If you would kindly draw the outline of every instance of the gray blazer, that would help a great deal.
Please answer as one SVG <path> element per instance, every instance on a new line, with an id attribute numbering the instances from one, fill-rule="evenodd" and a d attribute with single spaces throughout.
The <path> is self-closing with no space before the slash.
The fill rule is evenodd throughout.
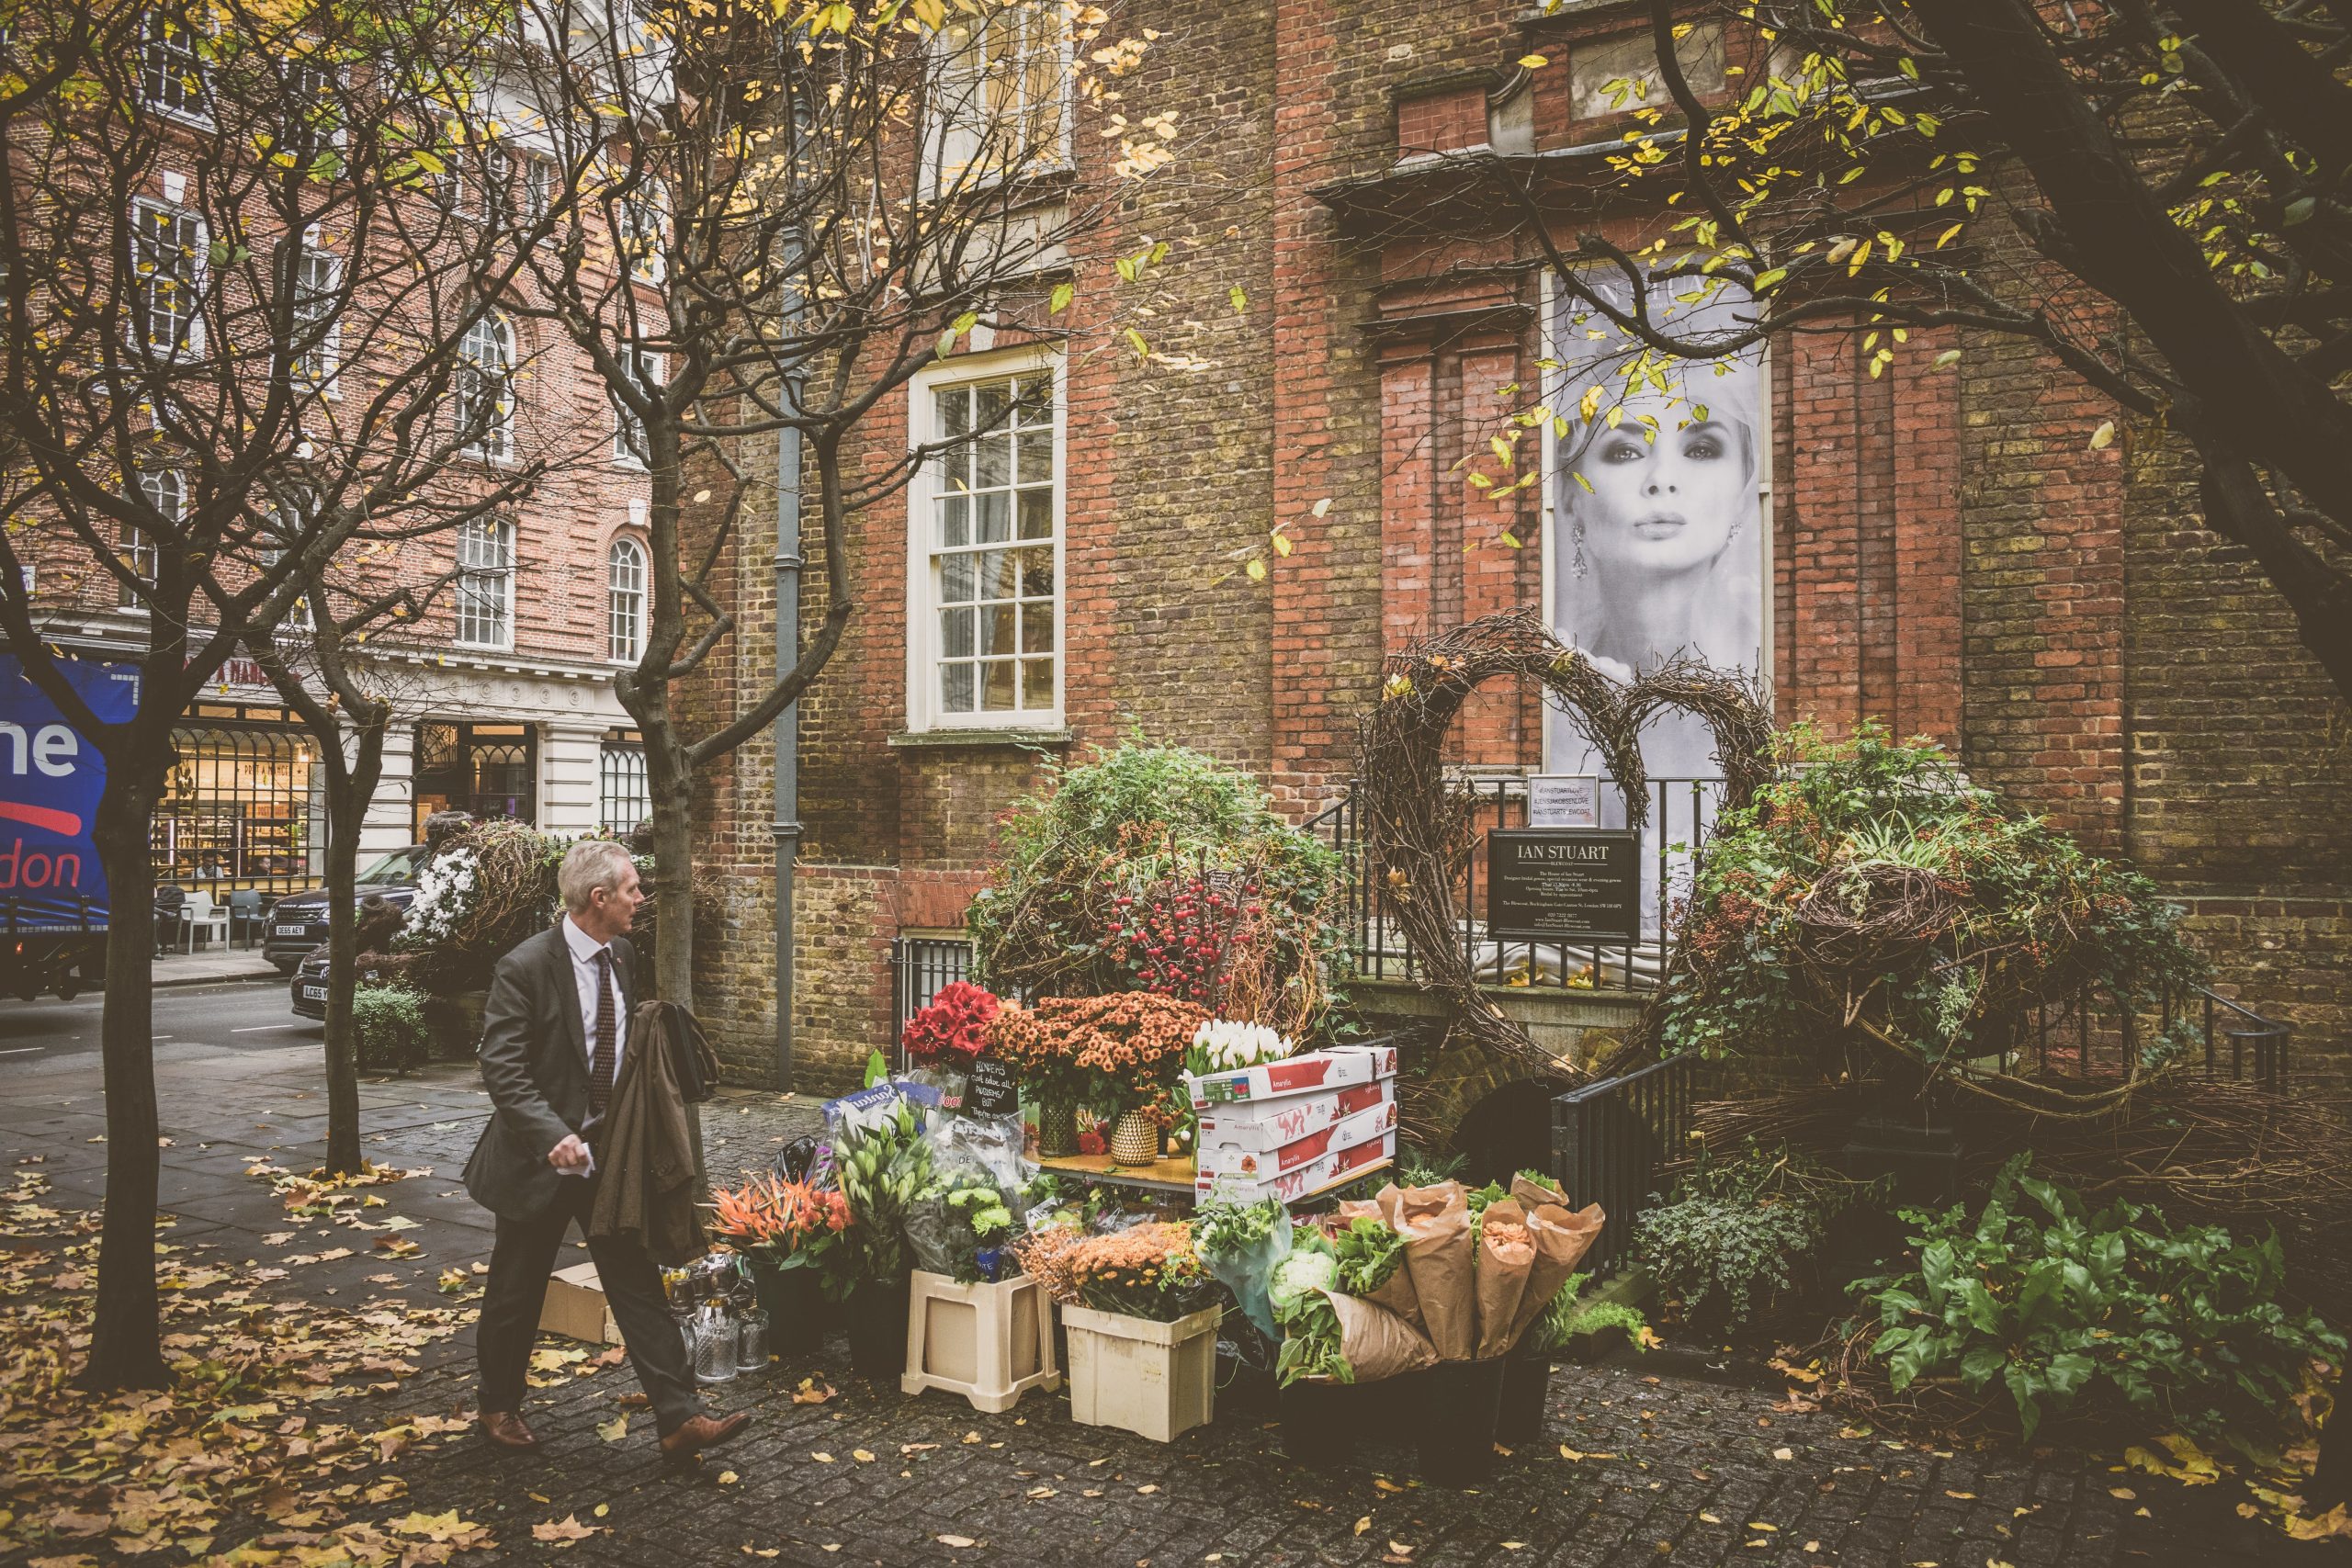
<path id="1" fill-rule="evenodd" d="M 494 1111 L 464 1169 L 465 1186 L 477 1203 L 503 1217 L 525 1222 L 543 1215 L 559 1198 L 561 1178 L 546 1156 L 568 1134 L 579 1132 L 591 1115 L 585 1033 L 569 951 L 560 924 L 519 943 L 498 962 L 486 1005 L 479 1060 Z M 612 942 L 620 1015 L 627 1019 L 633 1006 L 633 952 L 625 937 Z"/>

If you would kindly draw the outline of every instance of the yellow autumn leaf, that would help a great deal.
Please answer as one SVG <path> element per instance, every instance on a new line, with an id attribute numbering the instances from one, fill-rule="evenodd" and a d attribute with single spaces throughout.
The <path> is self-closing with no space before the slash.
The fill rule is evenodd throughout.
<path id="1" fill-rule="evenodd" d="M 2116 427 L 2112 420 L 2102 422 L 2093 433 L 2088 443 L 2089 450 L 2103 450 L 2113 442 Z"/>
<path id="2" fill-rule="evenodd" d="M 1253 557 L 1247 562 L 1245 570 L 1249 577 L 1255 581 L 1263 581 L 1267 577 L 1268 570 L 1262 558 Z"/>

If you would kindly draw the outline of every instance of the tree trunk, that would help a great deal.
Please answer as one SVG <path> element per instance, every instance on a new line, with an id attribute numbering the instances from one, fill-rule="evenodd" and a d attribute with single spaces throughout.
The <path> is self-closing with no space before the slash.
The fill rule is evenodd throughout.
<path id="1" fill-rule="evenodd" d="M 130 766 L 111 766 L 94 825 L 94 839 L 107 882 L 109 918 L 101 1032 L 107 1145 L 107 1181 L 92 1346 L 81 1384 L 93 1391 L 164 1386 L 169 1379 L 161 1351 L 155 1255 L 159 1122 L 153 1054 L 153 886 L 150 864 L 149 828 L 154 792 Z"/>
<path id="2" fill-rule="evenodd" d="M 362 1168 L 354 1002 L 356 981 L 356 876 L 360 829 L 381 773 L 383 731 L 379 728 L 358 732 L 357 758 L 351 768 L 331 770 L 329 782 L 326 884 L 330 919 L 328 985 L 324 1048 L 328 1097 L 327 1169 L 334 1175 L 356 1174 Z"/>
<path id="3" fill-rule="evenodd" d="M 691 1007 L 694 955 L 691 771 L 682 757 L 650 733 L 647 739 L 648 779 L 651 795 L 656 887 L 655 992 L 660 998 Z"/>

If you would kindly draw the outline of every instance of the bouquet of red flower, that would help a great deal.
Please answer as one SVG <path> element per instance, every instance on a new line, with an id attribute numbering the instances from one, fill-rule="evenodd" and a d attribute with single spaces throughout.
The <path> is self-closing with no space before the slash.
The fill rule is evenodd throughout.
<path id="1" fill-rule="evenodd" d="M 900 1042 L 911 1063 L 964 1069 L 979 1054 L 987 1042 L 989 1027 L 1002 1007 L 998 998 L 982 987 L 958 980 L 940 988 L 932 1002 L 909 1018 Z"/>

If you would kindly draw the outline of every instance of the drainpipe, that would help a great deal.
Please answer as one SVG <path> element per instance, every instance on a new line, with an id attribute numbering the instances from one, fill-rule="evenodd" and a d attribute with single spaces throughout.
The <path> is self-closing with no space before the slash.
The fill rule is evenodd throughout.
<path id="1" fill-rule="evenodd" d="M 789 1092 L 795 1080 L 793 1014 L 795 986 L 793 895 L 797 846 L 801 832 L 797 802 L 797 701 L 786 706 L 774 723 L 773 822 L 776 998 L 775 1077 L 777 1089 Z M 776 679 L 783 680 L 798 663 L 800 640 L 798 595 L 803 564 L 800 510 L 801 434 L 797 428 L 779 429 L 776 478 L 776 552 L 774 567 Z"/>

